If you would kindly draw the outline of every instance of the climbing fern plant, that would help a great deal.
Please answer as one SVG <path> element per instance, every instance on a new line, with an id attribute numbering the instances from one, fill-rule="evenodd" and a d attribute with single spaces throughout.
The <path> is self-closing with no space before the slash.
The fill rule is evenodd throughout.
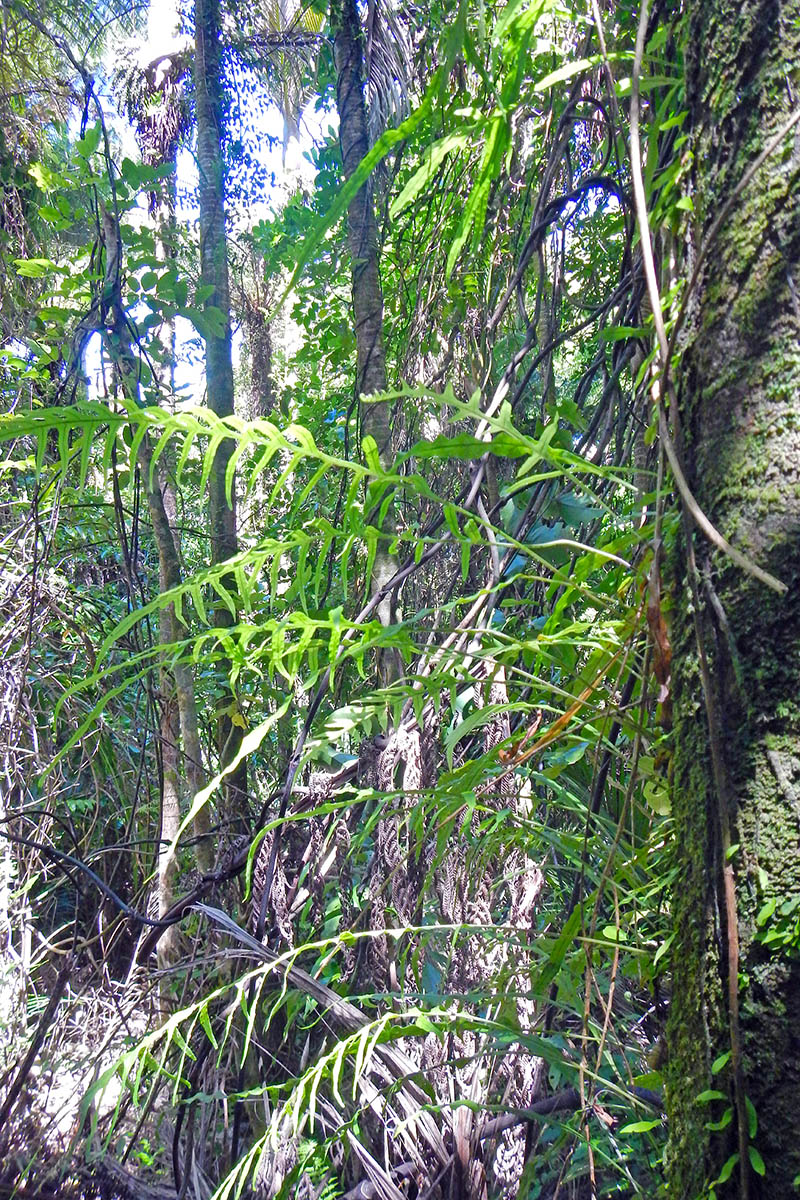
<path id="1" fill-rule="evenodd" d="M 136 389 L 75 401 L 74 372 L 57 405 L 35 404 L 0 417 L 0 436 L 29 466 L 41 509 L 56 512 L 60 491 L 134 498 L 165 469 L 196 514 L 221 444 L 232 445 L 225 485 L 249 520 L 236 557 L 210 567 L 197 552 L 177 586 L 142 593 L 104 623 L 90 662 L 53 705 L 60 739 L 42 776 L 61 770 L 167 658 L 203 671 L 215 662 L 229 663 L 242 748 L 188 803 L 172 851 L 184 872 L 185 894 L 172 913 L 197 951 L 175 969 L 173 1003 L 153 1030 L 99 1073 L 83 1104 L 93 1154 L 107 1153 L 129 1134 L 132 1109 L 144 1121 L 158 1101 L 176 1109 L 170 1161 L 180 1195 L 200 1177 L 215 1195 L 290 1195 L 368 1180 L 375 1195 L 396 1197 L 405 1178 L 423 1194 L 554 1196 L 561 1187 L 657 1194 L 660 1078 L 645 1056 L 660 1032 L 669 863 L 668 768 L 668 654 L 651 543 L 671 537 L 649 425 L 646 315 L 642 313 L 619 107 L 626 91 L 608 73 L 631 54 L 623 32 L 610 53 L 579 37 L 552 4 L 511 2 L 488 29 L 463 3 L 450 15 L 438 71 L 400 127 L 387 132 L 310 230 L 291 267 L 301 347 L 282 350 L 285 376 L 308 380 L 315 286 L 327 286 L 348 200 L 382 161 L 373 188 L 386 217 L 384 256 L 410 270 L 386 282 L 387 336 L 399 383 L 383 396 L 395 413 L 395 458 L 389 470 L 358 430 L 336 355 L 313 367 L 320 392 L 299 405 L 308 421 L 226 418 L 166 396 L 151 367 L 148 320 L 133 323 Z M 124 208 L 153 181 L 132 163 L 116 178 L 99 173 L 88 182 L 119 206 L 134 305 L 192 320 L 201 335 L 215 314 L 152 262 Z M 221 782 L 246 755 L 256 771 L 248 832 L 238 836 L 214 809 Z M 193 880 L 188 865 L 191 820 L 205 807 L 215 812 L 216 871 Z M 50 362 L 73 341 L 62 271 L 49 260 L 35 261 L 53 286 Z M 386 585 L 397 619 L 383 625 L 367 583 L 378 547 L 387 543 L 397 570 Z M 297 204 L 248 235 L 282 269 Z M 127 904 L 135 962 L 146 968 L 160 928 L 142 905 Z M 654 130 L 649 161 L 662 205 L 679 145 Z M 183 624 L 181 638 L 154 646 L 149 629 L 171 605 Z M 376 652 L 393 654 L 398 668 L 384 688 L 373 684 Z M 83 260 L 88 296 L 103 278 L 97 245 Z M 216 628 L 208 614 L 221 600 L 234 623 Z M 100 131 L 83 155 L 89 173 L 100 152 Z M 462 81 L 467 100 L 447 94 L 451 77 Z M 54 198 L 69 187 L 64 177 L 50 180 Z M 387 533 L 382 519 L 390 504 L 398 516 Z"/>

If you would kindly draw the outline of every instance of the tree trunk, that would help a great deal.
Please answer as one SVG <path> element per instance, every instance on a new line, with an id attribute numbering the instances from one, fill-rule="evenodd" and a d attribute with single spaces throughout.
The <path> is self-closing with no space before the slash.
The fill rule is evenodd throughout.
<path id="1" fill-rule="evenodd" d="M 156 119 L 150 112 L 130 114 L 136 123 L 143 160 L 154 166 L 171 165 L 172 171 L 150 198 L 158 259 L 165 264 L 174 260 L 176 236 L 175 211 L 175 183 L 178 137 L 174 130 L 182 127 L 186 65 L 178 0 L 151 0 L 148 10 L 148 33 L 144 59 L 159 64 L 157 75 L 148 65 L 145 76 L 161 106 Z M 162 591 L 179 586 L 182 580 L 180 535 L 177 517 L 177 494 L 168 450 L 163 454 L 151 489 L 148 473 L 146 484 L 148 504 L 159 551 L 159 577 Z M 193 670 L 180 660 L 171 667 L 172 683 L 166 678 L 162 688 L 172 688 L 178 708 L 178 722 L 184 757 L 183 765 L 189 795 L 193 798 L 206 784 L 198 722 Z M 174 318 L 165 318 L 158 332 L 158 371 L 163 399 L 174 395 L 175 331 Z M 208 805 L 194 817 L 195 854 L 198 870 L 209 873 L 214 866 L 214 849 Z M 172 605 L 165 615 L 165 627 L 172 623 L 170 641 L 182 638 L 185 628 Z M 165 891 L 162 898 L 168 910 L 172 903 Z M 149 465 L 148 440 L 142 444 Z"/>
<path id="2" fill-rule="evenodd" d="M 796 1197 L 800 1158 L 796 1116 L 800 1102 L 800 751 L 800 435 L 798 431 L 800 305 L 800 141 L 796 125 L 731 205 L 704 261 L 678 380 L 684 459 L 689 485 L 718 530 L 736 547 L 789 586 L 785 596 L 770 591 L 694 533 L 695 571 L 685 533 L 671 560 L 674 573 L 674 814 L 680 875 L 674 901 L 673 996 L 668 1036 L 669 1196 L 691 1200 L 705 1194 L 731 1156 L 744 1152 L 717 1196 Z M 789 78 L 800 58 L 800 0 L 691 0 L 687 58 L 688 105 L 695 138 L 693 180 L 695 252 L 749 167 L 797 106 L 796 87 Z M 708 1129 L 730 1106 L 733 1120 L 720 1132 Z M 725 1100 L 697 1101 L 710 1088 L 727 1093 Z M 747 1134 L 749 1104 L 757 1115 L 757 1130 Z M 714 1073 L 711 1064 L 733 1049 L 731 1059 Z"/>
<path id="3" fill-rule="evenodd" d="M 176 641 L 180 627 L 174 605 L 170 604 L 161 611 L 159 622 L 159 641 L 165 649 L 160 668 L 161 711 L 160 734 L 162 785 L 157 872 L 158 909 L 161 916 L 173 906 L 177 863 L 172 847 L 180 827 L 180 735 L 183 731 L 188 780 L 194 794 L 204 786 L 193 679 L 185 664 L 168 665 L 169 647 Z M 138 381 L 129 328 L 122 302 L 121 236 L 117 221 L 110 212 L 103 213 L 103 237 L 105 252 L 105 294 L 108 299 L 106 339 L 119 387 L 138 404 Z M 181 571 L 174 529 L 176 522 L 174 491 L 151 468 L 151 446 L 146 436 L 139 447 L 139 462 L 159 563 L 159 591 L 163 593 L 181 584 Z M 208 810 L 203 809 L 193 820 L 198 869 L 210 872 L 214 862 Z M 166 930 L 157 944 L 159 965 L 166 968 L 177 959 L 179 944 L 177 926 Z"/>
<path id="4" fill-rule="evenodd" d="M 224 198 L 224 169 L 222 152 L 223 98 L 218 0 L 195 0 L 195 90 L 199 184 L 199 230 L 202 285 L 214 287 L 205 305 L 221 312 L 224 326 L 220 335 L 205 337 L 207 406 L 220 418 L 234 415 L 234 393 L 230 317 L 230 300 Z M 234 442 L 225 440 L 216 451 L 209 481 L 209 520 L 212 563 L 222 563 L 238 550 L 235 503 L 235 479 L 230 505 L 226 495 L 226 470 L 234 449 Z M 242 744 L 237 702 L 229 682 L 229 665 L 224 659 L 218 661 L 220 695 L 217 702 L 217 740 L 221 766 L 230 764 Z M 227 779 L 224 791 L 224 817 L 233 827 L 246 815 L 247 781 L 246 764 L 244 760 Z M 214 615 L 215 626 L 222 629 L 232 626 L 235 620 L 225 604 L 217 603 Z M 234 580 L 229 576 L 224 582 L 229 593 L 234 594 Z"/>
<path id="5" fill-rule="evenodd" d="M 161 918 L 173 906 L 177 871 L 177 860 L 172 846 L 180 827 L 179 717 L 174 677 L 164 660 L 160 672 L 161 711 L 159 732 L 162 780 L 157 869 L 158 885 L 158 914 Z M 157 947 L 157 958 L 159 969 L 164 970 L 176 962 L 179 954 L 180 930 L 176 925 L 164 930 Z M 174 606 L 161 610 L 159 617 L 159 639 L 162 645 L 168 647 L 174 640 Z M 167 983 L 161 990 L 162 1008 L 168 1009 L 169 988 Z M 160 555 L 159 574 L 159 587 L 164 592 L 163 561 Z"/>
<path id="6" fill-rule="evenodd" d="M 194 683 L 191 670 L 181 661 L 169 666 L 170 648 L 181 636 L 184 629 L 171 603 L 159 613 L 159 641 L 165 649 L 160 674 L 161 707 L 160 740 L 163 779 L 158 864 L 158 910 L 161 917 L 174 905 L 177 862 L 172 847 L 180 828 L 181 816 L 180 793 L 180 740 L 182 735 L 186 777 L 190 796 L 194 797 L 205 785 L 197 717 Z M 140 452 L 140 463 L 144 474 L 148 506 L 159 555 L 159 588 L 162 594 L 181 583 L 181 574 L 176 538 L 175 490 L 155 473 L 151 487 L 149 480 L 151 455 L 146 440 Z M 209 809 L 205 806 L 193 818 L 194 850 L 198 869 L 203 873 L 211 872 L 214 864 L 214 848 L 210 828 Z M 179 928 L 176 924 L 165 930 L 158 942 L 157 952 L 159 968 L 164 969 L 178 961 L 180 947 Z M 162 988 L 162 1006 L 166 1011 L 169 1001 L 169 984 Z"/>
<path id="7" fill-rule="evenodd" d="M 348 211 L 348 244 L 351 258 L 353 309 L 357 352 L 356 392 L 361 402 L 360 411 L 362 439 L 370 435 L 375 440 L 381 467 L 389 471 L 393 462 L 391 442 L 391 405 L 389 401 L 365 402 L 364 398 L 388 390 L 383 333 L 383 299 L 380 275 L 378 234 L 370 185 L 368 181 L 351 201 Z M 362 63 L 362 35 L 355 0 L 332 0 L 331 23 L 334 33 L 334 54 L 337 77 L 337 103 L 340 141 L 345 178 L 350 178 L 369 149 Z M 382 537 L 375 557 L 370 585 L 372 596 L 376 595 L 396 571 L 396 559 L 388 552 L 392 528 L 391 514 L 387 513 L 381 522 Z M 397 671 L 392 653 L 382 652 L 378 664 L 380 682 L 390 683 Z M 394 619 L 392 599 L 387 597 L 378 608 L 379 619 L 387 627 Z M 369 520 L 378 522 L 376 513 Z"/>
<path id="8" fill-rule="evenodd" d="M 158 472 L 152 489 L 148 488 L 148 501 L 153 524 L 159 523 L 159 578 L 162 592 L 178 586 L 182 580 L 179 553 L 180 546 L 175 488 L 166 471 Z M 184 767 L 188 792 L 192 799 L 205 787 L 206 781 L 199 730 L 193 672 L 183 661 L 175 661 L 171 668 L 178 711 L 180 733 L 183 745 Z M 193 818 L 196 866 L 203 873 L 209 873 L 214 867 L 214 848 L 209 809 L 206 805 Z M 178 641 L 185 633 L 185 627 L 176 612 L 173 604 L 166 610 L 171 628 L 171 640 Z"/>

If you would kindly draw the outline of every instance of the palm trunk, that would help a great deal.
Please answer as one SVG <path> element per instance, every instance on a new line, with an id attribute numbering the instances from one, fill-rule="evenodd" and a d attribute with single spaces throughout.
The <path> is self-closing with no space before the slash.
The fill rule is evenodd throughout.
<path id="1" fill-rule="evenodd" d="M 800 495 L 798 471 L 800 224 L 797 126 L 734 198 L 733 190 L 797 105 L 785 71 L 800 60 L 800 0 L 691 0 L 687 44 L 688 105 L 694 128 L 695 249 L 701 244 L 729 199 L 701 273 L 679 384 L 686 473 L 697 499 L 719 531 L 740 550 L 789 586 L 785 596 L 767 589 L 694 534 L 697 572 L 686 539 L 674 555 L 674 810 L 680 878 L 676 889 L 673 997 L 668 1037 L 669 1196 L 704 1196 L 733 1154 L 740 1157 L 728 1182 L 716 1188 L 717 1197 L 793 1198 L 800 1166 L 796 1111 L 800 1102 L 800 960 L 796 913 L 800 910 L 800 761 Z M 697 1097 L 711 1089 L 727 1092 L 726 1099 L 706 1104 Z M 710 1065 L 727 1053 L 731 1058 L 714 1074 Z M 732 1109 L 730 1124 L 715 1131 L 726 1110 Z"/>
<path id="2" fill-rule="evenodd" d="M 207 403 L 218 417 L 232 416 L 235 408 L 231 344 L 230 301 L 224 199 L 224 170 L 222 152 L 223 104 L 218 0 L 195 0 L 195 88 L 199 182 L 199 221 L 201 282 L 215 289 L 205 304 L 223 314 L 224 328 L 220 335 L 205 337 Z M 234 449 L 232 441 L 224 441 L 216 451 L 209 482 L 209 521 L 212 563 L 222 563 L 237 552 L 235 493 L 229 505 L 226 494 L 226 470 Z M 229 683 L 229 664 L 222 659 L 218 665 L 220 695 L 217 702 L 217 744 L 222 767 L 234 760 L 241 743 L 241 727 L 235 719 L 238 705 Z M 225 819 L 233 826 L 246 817 L 247 773 L 244 760 L 228 778 L 225 788 Z M 214 611 L 214 625 L 222 630 L 235 624 L 230 611 L 220 602 Z M 224 582 L 230 593 L 235 589 L 232 578 Z"/>
<path id="3" fill-rule="evenodd" d="M 382 469 L 389 470 L 393 462 L 391 443 L 390 401 L 365 402 L 364 398 L 388 390 L 383 335 L 383 302 L 379 264 L 378 233 L 370 187 L 368 182 L 358 192 L 348 208 L 348 242 L 351 259 L 353 307 L 357 352 L 356 392 L 361 402 L 360 412 L 362 437 L 374 437 Z M 345 178 L 351 176 L 369 149 L 363 79 L 361 30 L 355 0 L 333 0 L 331 14 L 334 42 L 340 141 Z M 386 514 L 381 525 L 382 537 L 375 557 L 370 585 L 372 596 L 376 595 L 396 571 L 396 562 L 388 549 L 392 528 L 391 514 Z M 389 683 L 396 675 L 395 658 L 385 651 L 379 658 L 378 666 L 381 683 Z M 392 600 L 387 597 L 379 604 L 378 617 L 385 626 L 391 624 L 394 616 Z"/>

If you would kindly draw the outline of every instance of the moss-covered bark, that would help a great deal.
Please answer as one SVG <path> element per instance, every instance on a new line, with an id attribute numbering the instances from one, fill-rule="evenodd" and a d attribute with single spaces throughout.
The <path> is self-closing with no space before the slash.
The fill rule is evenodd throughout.
<path id="1" fill-rule="evenodd" d="M 768 591 L 694 534 L 698 570 L 693 590 L 685 541 L 674 555 L 674 699 L 675 703 L 674 810 L 681 875 L 675 898 L 674 989 L 669 1035 L 670 1195 L 691 1200 L 702 1195 L 737 1148 L 736 1119 L 719 1133 L 705 1126 L 722 1115 L 728 1101 L 699 1104 L 696 1097 L 708 1087 L 735 1094 L 729 1065 L 713 1076 L 710 1065 L 732 1045 L 727 966 L 730 940 L 723 889 L 722 825 L 728 817 L 735 877 L 743 1088 L 755 1108 L 759 1124 L 752 1141 L 765 1162 L 766 1174 L 735 1172 L 716 1195 L 784 1198 L 800 1194 L 793 1182 L 800 1174 L 800 937 L 780 910 L 759 926 L 756 916 L 767 901 L 800 902 L 800 275 L 800 144 L 796 126 L 737 198 L 704 262 L 678 380 L 687 480 L 713 523 L 736 547 L 789 586 L 784 597 Z M 723 205 L 755 159 L 797 106 L 800 80 L 800 0 L 692 0 L 688 7 L 687 90 L 695 143 L 693 178 L 695 254 Z M 708 658 L 712 733 L 701 678 L 698 639 Z M 710 747 L 714 736 L 719 750 L 715 772 Z"/>

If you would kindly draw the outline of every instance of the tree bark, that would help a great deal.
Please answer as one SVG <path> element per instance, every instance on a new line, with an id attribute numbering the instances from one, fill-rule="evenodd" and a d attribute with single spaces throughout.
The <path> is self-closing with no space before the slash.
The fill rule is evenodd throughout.
<path id="1" fill-rule="evenodd" d="M 224 106 L 221 72 L 220 16 L 218 0 L 195 0 L 195 90 L 199 184 L 199 230 L 202 285 L 214 287 L 205 305 L 222 313 L 224 326 L 220 335 L 205 336 L 207 404 L 219 418 L 234 415 L 234 391 L 231 338 L 230 299 L 224 195 L 225 178 L 222 148 Z M 221 563 L 236 554 L 238 548 L 234 482 L 230 505 L 226 493 L 226 472 L 235 444 L 227 439 L 217 448 L 209 481 L 209 520 L 212 563 Z M 220 694 L 217 703 L 217 741 L 221 767 L 229 765 L 242 745 L 237 700 L 229 684 L 230 666 L 222 658 L 218 662 Z M 247 784 L 246 764 L 243 760 L 227 779 L 224 789 L 224 816 L 233 828 L 246 816 Z M 221 629 L 232 627 L 235 618 L 221 601 L 214 610 L 214 624 Z M 224 582 L 229 594 L 234 594 L 235 583 L 230 576 Z"/>
<path id="2" fill-rule="evenodd" d="M 162 779 L 157 870 L 158 886 L 158 913 L 161 918 L 168 912 L 174 902 L 174 891 L 177 874 L 177 860 L 172 846 L 180 827 L 179 717 L 174 677 L 164 658 L 160 671 L 161 708 L 159 736 L 161 756 L 161 773 Z M 157 956 L 159 969 L 164 970 L 176 962 L 179 954 L 180 932 L 176 925 L 165 930 L 158 943 Z M 159 639 L 162 645 L 168 647 L 174 640 L 174 607 L 170 606 L 160 612 L 159 619 Z M 162 1007 L 168 1008 L 169 989 L 166 985 L 162 990 Z M 160 556 L 159 585 L 161 592 L 165 590 L 163 579 L 163 561 Z"/>
<path id="3" fill-rule="evenodd" d="M 379 263 L 378 234 L 370 186 L 368 181 L 358 192 L 348 208 L 348 243 L 351 259 L 353 303 L 357 346 L 357 392 L 360 397 L 386 391 L 387 382 L 383 330 L 383 302 Z M 362 64 L 362 36 L 355 0 L 333 0 L 331 19 L 334 32 L 334 52 L 337 77 L 337 102 L 340 144 L 345 178 L 350 178 L 369 150 Z M 362 406 L 362 430 L 374 436 L 382 460 L 391 458 L 390 404 L 385 402 Z"/>
<path id="4" fill-rule="evenodd" d="M 161 611 L 159 622 L 159 640 L 164 649 L 160 667 L 161 712 L 160 719 L 160 739 L 162 783 L 157 862 L 157 884 L 159 915 L 164 915 L 173 905 L 177 863 L 172 847 L 180 827 L 180 735 L 183 731 L 188 780 L 194 794 L 204 786 L 193 679 L 185 664 L 168 665 L 169 647 L 176 641 L 180 627 L 174 605 L 170 604 Z M 135 404 L 139 402 L 137 371 L 131 343 L 130 329 L 122 302 L 121 234 L 113 213 L 103 213 L 103 237 L 105 252 L 105 294 L 108 304 L 106 338 L 119 386 Z M 139 447 L 139 461 L 159 562 L 159 589 L 162 594 L 181 583 L 181 571 L 174 529 L 176 523 L 174 490 L 151 469 L 151 443 L 146 436 Z M 198 868 L 205 873 L 213 869 L 213 852 L 208 811 L 204 808 L 193 820 Z M 158 943 L 159 966 L 166 967 L 175 961 L 180 946 L 177 931 L 167 929 Z"/>
<path id="5" fill-rule="evenodd" d="M 186 664 L 178 661 L 169 666 L 170 647 L 180 638 L 183 628 L 173 604 L 169 604 L 159 614 L 159 641 L 165 649 L 160 672 L 161 707 L 160 738 L 163 779 L 158 864 L 158 916 L 163 917 L 174 904 L 177 861 L 171 848 L 179 832 L 181 817 L 180 792 L 180 742 L 182 737 L 185 770 L 189 794 L 193 798 L 205 785 L 193 676 Z M 176 534 L 175 489 L 155 471 L 152 486 L 149 481 L 151 456 L 146 440 L 140 452 L 140 462 L 146 477 L 145 484 L 149 510 L 159 555 L 159 588 L 162 594 L 180 584 L 181 573 Z M 207 805 L 193 818 L 194 850 L 198 869 L 205 874 L 214 868 L 214 848 Z M 164 930 L 157 949 L 159 967 L 163 969 L 173 964 L 179 956 L 180 940 L 177 925 Z M 162 1007 L 168 1006 L 169 988 L 162 988 Z"/>
<path id="6" fill-rule="evenodd" d="M 800 305 L 800 140 L 795 126 L 726 212 L 701 271 L 678 379 L 684 462 L 689 484 L 714 525 L 732 544 L 789 586 L 780 596 L 744 573 L 696 533 L 692 538 L 697 570 L 685 531 L 673 554 L 674 814 L 680 875 L 674 899 L 673 998 L 668 1032 L 669 1196 L 693 1200 L 713 1184 L 732 1155 L 741 1153 L 736 1169 L 715 1194 L 775 1200 L 796 1195 L 800 1164 L 797 1113 L 800 1102 L 800 938 L 797 920 L 780 905 L 800 905 L 800 430 L 798 423 Z M 694 254 L 752 163 L 797 106 L 797 67 L 800 56 L 800 0 L 692 0 L 688 7 L 687 101 L 695 139 L 691 195 L 695 201 Z M 698 1096 L 709 1088 L 728 1093 L 726 1100 L 699 1102 Z M 730 1106 L 733 1120 L 721 1131 L 708 1129 Z M 748 1101 L 757 1115 L 757 1130 L 748 1135 Z M 714 1073 L 711 1064 L 733 1049 L 732 1058 Z"/>
<path id="7" fill-rule="evenodd" d="M 167 126 L 168 136 L 160 135 L 156 122 L 138 112 L 130 114 L 136 125 L 143 160 L 155 166 L 171 165 L 172 171 L 151 196 L 151 212 L 158 258 L 166 265 L 175 259 L 175 181 L 178 139 L 174 129 L 180 128 L 183 99 L 178 89 L 186 86 L 185 54 L 175 50 L 182 46 L 180 6 L 177 0 L 150 0 L 145 60 L 158 62 L 160 69 L 157 79 L 151 70 L 145 70 L 146 78 L 168 112 L 160 112 L 158 120 Z M 150 452 L 147 438 L 141 446 L 145 460 L 147 500 L 159 554 L 159 576 L 161 592 L 179 586 L 182 580 L 180 535 L 177 517 L 177 494 L 168 450 L 163 454 L 151 487 L 149 474 Z M 165 698 L 162 720 L 166 733 L 174 719 L 167 709 L 176 702 L 186 784 L 192 799 L 206 784 L 198 721 L 195 685 L 192 669 L 178 660 L 168 672 L 162 668 L 162 692 Z M 162 399 L 174 396 L 175 334 L 174 318 L 165 318 L 158 332 L 157 370 Z M 210 873 L 214 864 L 214 850 L 209 809 L 206 805 L 194 818 L 195 856 L 200 873 Z M 173 605 L 163 615 L 162 643 L 178 640 L 185 631 Z M 162 895 L 162 911 L 168 911 L 174 899 L 165 890 Z M 179 774 L 180 756 L 176 745 L 175 764 Z"/>
<path id="8" fill-rule="evenodd" d="M 375 441 L 382 470 L 390 470 L 393 463 L 391 440 L 391 405 L 389 401 L 367 402 L 364 398 L 387 391 L 386 361 L 383 334 L 383 299 L 380 274 L 378 232 L 369 180 L 358 192 L 348 207 L 348 244 L 351 260 L 353 307 L 357 353 L 356 393 L 359 398 L 362 439 L 370 435 Z M 340 144 L 345 178 L 350 178 L 369 149 L 363 75 L 362 34 L 355 0 L 332 0 L 331 23 L 334 33 L 334 54 L 337 77 L 337 102 Z M 370 583 L 371 595 L 376 595 L 396 571 L 396 559 L 388 552 L 392 526 L 391 514 L 387 512 L 380 523 L 382 536 L 375 556 Z M 380 681 L 387 685 L 396 675 L 395 656 L 389 652 L 379 654 L 378 669 Z M 393 601 L 388 596 L 378 606 L 378 617 L 386 627 L 394 621 Z M 377 513 L 368 518 L 377 523 Z"/>

